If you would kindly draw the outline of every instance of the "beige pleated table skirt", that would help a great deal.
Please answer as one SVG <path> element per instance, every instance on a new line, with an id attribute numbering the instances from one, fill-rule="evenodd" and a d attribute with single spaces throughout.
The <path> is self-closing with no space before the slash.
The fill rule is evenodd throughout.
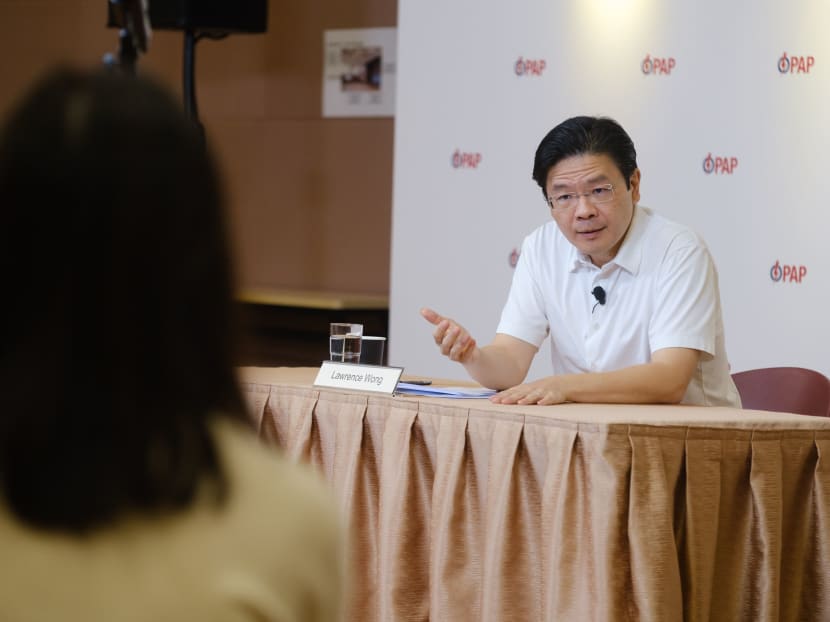
<path id="1" fill-rule="evenodd" d="M 316 368 L 242 368 L 239 374 L 260 435 L 297 459 L 315 464 L 332 486 L 350 530 L 350 567 L 347 619 L 360 622 L 429 621 L 727 621 L 830 620 L 830 419 L 758 411 L 684 406 L 567 404 L 555 406 L 503 406 L 488 401 L 375 395 L 312 387 Z"/>

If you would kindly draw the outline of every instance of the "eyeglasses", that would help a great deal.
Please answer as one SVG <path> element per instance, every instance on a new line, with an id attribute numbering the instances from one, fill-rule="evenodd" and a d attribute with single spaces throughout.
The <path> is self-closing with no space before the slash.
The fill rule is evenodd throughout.
<path id="1" fill-rule="evenodd" d="M 565 210 L 575 208 L 579 203 L 581 196 L 587 197 L 588 201 L 594 205 L 607 203 L 613 201 L 615 197 L 613 184 L 605 184 L 596 186 L 589 191 L 582 193 L 565 191 L 552 197 L 548 196 L 546 200 L 550 207 Z"/>

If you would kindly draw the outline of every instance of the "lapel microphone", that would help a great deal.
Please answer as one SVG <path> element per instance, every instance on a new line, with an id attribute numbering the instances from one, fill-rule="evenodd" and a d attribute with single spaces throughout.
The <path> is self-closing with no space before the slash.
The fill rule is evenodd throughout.
<path id="1" fill-rule="evenodd" d="M 604 289 L 600 286 L 595 286 L 591 292 L 591 293 L 597 301 L 592 309 L 592 313 L 593 313 L 597 305 L 605 305 L 606 301 L 606 293 Z"/>

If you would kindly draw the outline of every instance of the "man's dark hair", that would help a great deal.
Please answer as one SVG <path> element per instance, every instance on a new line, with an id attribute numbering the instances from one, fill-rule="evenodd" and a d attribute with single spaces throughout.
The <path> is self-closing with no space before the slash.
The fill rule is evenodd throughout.
<path id="1" fill-rule="evenodd" d="M 612 119 L 604 117 L 577 116 L 564 121 L 551 130 L 543 139 L 536 150 L 533 171 L 533 179 L 537 182 L 546 198 L 546 184 L 548 172 L 563 159 L 584 154 L 606 154 L 614 161 L 625 180 L 626 187 L 630 187 L 630 179 L 637 167 L 635 147 L 631 139 L 622 127 Z"/>
<path id="2" fill-rule="evenodd" d="M 205 484 L 220 503 L 228 488 L 210 426 L 213 417 L 246 418 L 233 367 L 231 271 L 219 179 L 201 136 L 166 90 L 144 79 L 60 69 L 36 85 L 12 113 L 0 137 L 0 269 L 5 293 L 0 318 L 0 500 L 23 522 L 46 529 L 83 532 L 112 522 L 128 512 L 156 513 L 187 508 Z"/>

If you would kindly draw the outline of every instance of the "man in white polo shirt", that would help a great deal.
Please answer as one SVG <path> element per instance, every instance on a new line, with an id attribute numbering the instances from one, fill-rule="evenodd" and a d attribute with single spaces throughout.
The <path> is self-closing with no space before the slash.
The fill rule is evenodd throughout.
<path id="1" fill-rule="evenodd" d="M 427 308 L 421 314 L 436 327 L 432 336 L 444 355 L 463 364 L 470 376 L 485 386 L 501 390 L 491 401 L 506 404 L 552 404 L 564 402 L 678 403 L 740 407 L 740 398 L 730 375 L 725 346 L 717 273 L 706 244 L 692 231 L 637 205 L 641 178 L 633 142 L 621 126 L 609 118 L 577 117 L 564 121 L 547 134 L 536 151 L 533 178 L 540 186 L 554 218 L 525 238 L 510 292 L 493 343 L 480 348 L 462 325 Z M 554 376 L 523 384 L 533 358 L 546 336 L 550 335 Z"/>

